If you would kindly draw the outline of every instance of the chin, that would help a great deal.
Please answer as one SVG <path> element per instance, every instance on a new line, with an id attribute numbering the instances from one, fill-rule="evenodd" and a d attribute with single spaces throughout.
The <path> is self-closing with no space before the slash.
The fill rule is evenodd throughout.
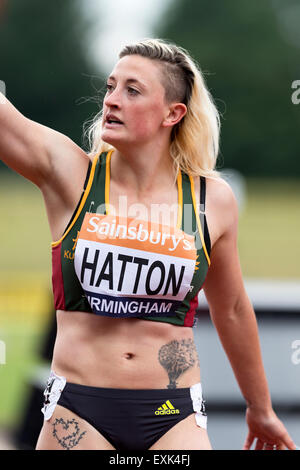
<path id="1" fill-rule="evenodd" d="M 122 147 L 127 144 L 132 144 L 127 140 L 129 139 L 120 138 L 122 137 L 116 135 L 112 135 L 112 133 L 109 133 L 104 131 L 101 135 L 101 137 L 102 141 L 115 147 L 116 148 L 118 148 L 118 146 L 122 146 Z"/>
<path id="2" fill-rule="evenodd" d="M 111 143 L 111 138 L 108 138 L 110 137 L 102 134 L 101 135 L 101 140 L 106 143 L 111 144 L 112 142 Z"/>

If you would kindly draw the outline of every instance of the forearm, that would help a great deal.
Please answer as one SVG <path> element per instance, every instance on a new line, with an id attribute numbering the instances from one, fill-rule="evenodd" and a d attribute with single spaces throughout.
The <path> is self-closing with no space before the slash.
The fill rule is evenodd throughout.
<path id="1" fill-rule="evenodd" d="M 243 299 L 242 305 L 227 313 L 219 312 L 211 314 L 213 322 L 219 335 L 220 339 L 231 365 L 239 386 L 248 406 L 263 410 L 272 408 L 271 399 L 264 370 L 259 341 L 257 324 L 254 311 L 248 298 Z"/>

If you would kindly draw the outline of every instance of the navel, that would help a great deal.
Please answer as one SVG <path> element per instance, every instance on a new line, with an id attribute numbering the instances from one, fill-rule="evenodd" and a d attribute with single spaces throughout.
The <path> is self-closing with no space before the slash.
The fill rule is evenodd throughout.
<path id="1" fill-rule="evenodd" d="M 128 360 L 132 359 L 134 356 L 134 354 L 132 353 L 124 353 L 123 357 Z"/>

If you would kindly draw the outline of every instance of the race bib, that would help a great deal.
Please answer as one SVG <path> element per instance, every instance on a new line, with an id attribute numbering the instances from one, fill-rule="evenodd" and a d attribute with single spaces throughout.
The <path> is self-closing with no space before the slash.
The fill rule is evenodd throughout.
<path id="1" fill-rule="evenodd" d="M 74 259 L 75 271 L 94 313 L 118 318 L 125 317 L 156 316 L 172 316 L 190 289 L 195 267 L 197 254 L 193 237 L 179 229 L 138 219 L 91 213 L 86 213 L 77 240 Z"/>

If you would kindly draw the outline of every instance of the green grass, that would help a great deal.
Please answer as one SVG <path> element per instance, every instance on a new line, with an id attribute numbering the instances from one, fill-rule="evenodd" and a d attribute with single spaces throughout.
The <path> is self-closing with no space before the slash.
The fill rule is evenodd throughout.
<path id="1" fill-rule="evenodd" d="M 43 338 L 51 310 L 51 238 L 42 196 L 38 188 L 18 175 L 0 175 L 0 218 L 1 222 L 0 265 L 0 339 L 6 343 L 6 364 L 0 364 L 0 426 L 10 427 L 17 423 L 24 406 L 24 402 L 28 388 L 28 378 L 34 368 L 39 362 L 38 354 L 40 343 Z"/>
<path id="2" fill-rule="evenodd" d="M 38 346 L 43 337 L 51 309 L 49 295 L 51 291 L 51 238 L 42 196 L 35 186 L 21 177 L 9 175 L 0 175 L 0 218 L 1 222 L 0 265 L 0 340 L 5 341 L 7 349 L 6 365 L 0 365 L 0 425 L 10 426 L 17 422 L 18 413 L 22 408 L 26 394 L 27 377 L 38 363 Z M 299 241 L 300 225 L 300 180 L 252 180 L 247 180 L 247 202 L 240 215 L 239 234 L 239 249 L 244 278 L 300 279 L 300 245 Z"/>
<path id="3" fill-rule="evenodd" d="M 299 265 L 300 255 L 300 245 L 299 241 L 300 227 L 300 180 L 265 180 L 249 179 L 247 183 L 247 201 L 244 209 L 240 215 L 239 232 L 239 249 L 244 278 L 300 279 L 300 269 Z"/>
<path id="4" fill-rule="evenodd" d="M 51 248 L 50 250 L 51 237 L 42 195 L 37 187 L 30 182 L 18 175 L 15 176 L 10 174 L 4 176 L 0 173 L 0 209 L 1 231 L 0 257 L 1 261 L 0 272 L 10 273 L 17 272 L 33 272 L 44 275 L 50 272 L 51 264 Z"/>
<path id="5" fill-rule="evenodd" d="M 24 404 L 29 390 L 28 383 L 29 377 L 33 369 L 38 362 L 37 353 L 39 344 L 41 337 L 41 332 L 37 326 L 23 322 L 19 322 L 16 315 L 15 322 L 7 322 L 5 326 L 1 328 L 0 333 L 1 340 L 5 342 L 6 346 L 6 364 L 0 365 L 0 382 L 1 386 L 0 415 L 0 426 L 11 427 L 18 425 L 20 418 L 23 414 Z"/>

